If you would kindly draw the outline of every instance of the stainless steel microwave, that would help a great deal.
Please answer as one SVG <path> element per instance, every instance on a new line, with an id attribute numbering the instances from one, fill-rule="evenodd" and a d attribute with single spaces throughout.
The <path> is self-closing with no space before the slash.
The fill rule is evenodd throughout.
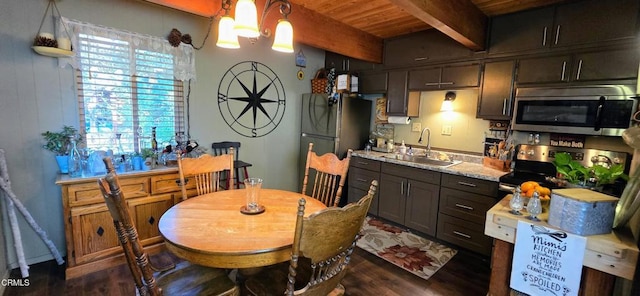
<path id="1" fill-rule="evenodd" d="M 638 105 L 635 86 L 625 85 L 602 85 L 596 86 L 533 88 L 518 88 L 515 100 L 512 122 L 512 129 L 520 131 L 530 131 L 575 134 L 613 136 L 620 136 L 624 130 L 630 127 Z"/>

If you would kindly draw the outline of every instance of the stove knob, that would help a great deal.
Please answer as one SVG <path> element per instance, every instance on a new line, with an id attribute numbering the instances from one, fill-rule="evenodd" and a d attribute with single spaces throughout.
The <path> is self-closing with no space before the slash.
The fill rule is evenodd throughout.
<path id="1" fill-rule="evenodd" d="M 613 157 L 615 158 L 611 161 L 615 164 L 622 164 L 622 159 L 618 157 Z"/>
<path id="2" fill-rule="evenodd" d="M 534 150 L 530 150 L 526 153 L 530 156 L 534 156 L 535 155 L 535 151 Z"/>

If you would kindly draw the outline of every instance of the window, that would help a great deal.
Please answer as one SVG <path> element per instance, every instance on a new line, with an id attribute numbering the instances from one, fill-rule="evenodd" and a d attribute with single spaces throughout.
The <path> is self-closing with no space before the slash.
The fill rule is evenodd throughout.
<path id="1" fill-rule="evenodd" d="M 87 148 L 95 150 L 105 150 L 110 149 L 117 153 L 130 153 L 145 148 L 150 148 L 152 127 L 156 127 L 156 137 L 160 147 L 167 145 L 185 133 L 185 109 L 183 81 L 175 78 L 181 70 L 177 70 L 176 54 L 164 46 L 159 47 L 150 45 L 169 42 L 158 38 L 118 31 L 93 26 L 90 31 L 83 27 L 77 27 L 75 23 L 65 23 L 71 26 L 74 32 L 72 40 L 76 54 L 75 67 L 79 112 L 80 130 L 85 133 L 85 141 Z M 152 43 L 139 41 L 145 39 L 153 38 Z M 100 29 L 109 31 L 104 33 Z"/>

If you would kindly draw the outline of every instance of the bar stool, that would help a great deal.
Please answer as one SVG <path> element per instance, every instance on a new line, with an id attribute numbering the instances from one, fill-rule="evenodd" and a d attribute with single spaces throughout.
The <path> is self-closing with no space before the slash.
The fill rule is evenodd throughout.
<path id="1" fill-rule="evenodd" d="M 239 152 L 241 144 L 240 142 L 225 141 L 221 142 L 216 142 L 212 143 L 212 149 L 215 156 L 221 155 L 229 153 L 229 149 L 233 147 L 234 149 L 234 165 L 235 173 L 234 171 L 235 184 L 236 188 L 240 188 L 240 185 L 244 183 L 240 179 L 240 170 L 243 169 L 243 180 L 249 177 L 247 168 L 252 166 L 252 164 L 239 160 Z M 228 179 L 227 182 L 228 185 Z"/>

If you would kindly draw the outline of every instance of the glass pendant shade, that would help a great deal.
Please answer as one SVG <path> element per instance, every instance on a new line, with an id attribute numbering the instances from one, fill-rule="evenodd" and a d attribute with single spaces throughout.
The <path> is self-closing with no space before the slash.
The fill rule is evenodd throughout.
<path id="1" fill-rule="evenodd" d="M 282 52 L 290 53 L 294 52 L 293 45 L 293 29 L 291 23 L 285 19 L 279 20 L 275 31 L 274 42 L 271 49 Z"/>
<path id="2" fill-rule="evenodd" d="M 234 30 L 234 20 L 228 15 L 224 15 L 220 20 L 218 26 L 219 31 L 218 32 L 218 38 L 216 46 L 224 48 L 240 48 L 240 47 L 236 33 Z"/>
<path id="3" fill-rule="evenodd" d="M 252 0 L 239 0 L 236 5 L 235 21 L 234 29 L 238 37 L 239 36 L 251 38 L 256 38 L 260 36 L 257 19 L 257 10 L 255 4 Z"/>
<path id="4" fill-rule="evenodd" d="M 444 100 L 441 107 L 440 111 L 453 111 L 453 107 L 452 100 Z"/>

